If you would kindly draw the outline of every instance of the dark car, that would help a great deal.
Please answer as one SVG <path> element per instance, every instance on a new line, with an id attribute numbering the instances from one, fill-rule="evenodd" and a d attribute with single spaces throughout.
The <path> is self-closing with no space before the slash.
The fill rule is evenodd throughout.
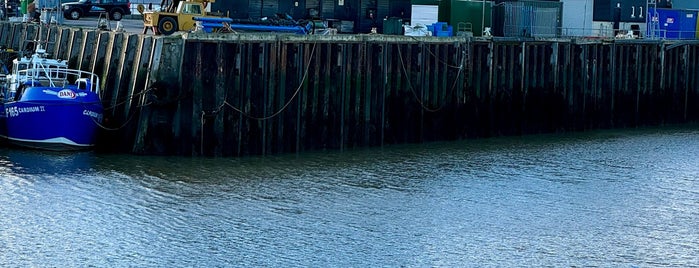
<path id="1" fill-rule="evenodd" d="M 129 0 L 81 0 L 77 2 L 64 3 L 61 5 L 64 18 L 76 20 L 85 16 L 97 16 L 104 13 L 108 14 L 110 19 L 113 20 L 118 21 L 122 19 L 124 15 L 130 15 L 131 13 Z"/>

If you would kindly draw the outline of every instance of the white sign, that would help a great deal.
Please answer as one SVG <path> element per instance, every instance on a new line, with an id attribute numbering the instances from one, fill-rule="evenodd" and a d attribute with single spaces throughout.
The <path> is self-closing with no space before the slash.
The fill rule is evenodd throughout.
<path id="1" fill-rule="evenodd" d="M 24 113 L 28 113 L 45 112 L 45 107 L 43 106 L 31 106 L 29 107 L 11 107 L 5 108 L 5 112 L 8 117 L 16 117 Z"/>
<path id="2" fill-rule="evenodd" d="M 433 23 L 438 22 L 438 13 L 439 7 L 436 5 L 412 5 L 411 22 L 411 26 L 416 26 L 417 24 L 426 25 L 424 26 L 435 24 Z"/>
<path id="3" fill-rule="evenodd" d="M 77 95 L 76 94 L 76 93 L 69 89 L 64 89 L 60 91 L 59 91 L 57 95 L 59 98 L 66 99 L 75 99 Z"/>

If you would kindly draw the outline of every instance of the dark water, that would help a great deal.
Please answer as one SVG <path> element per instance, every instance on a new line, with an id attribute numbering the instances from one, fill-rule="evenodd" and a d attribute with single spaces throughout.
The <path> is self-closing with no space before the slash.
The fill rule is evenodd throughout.
<path id="1" fill-rule="evenodd" d="M 699 264 L 699 128 L 687 127 L 525 137 L 389 147 L 378 149 L 239 159 L 144 157 L 126 155 L 62 154 L 0 149 L 0 267 L 50 266 L 145 267 L 295 266 L 388 267 L 522 266 L 687 267 Z"/>

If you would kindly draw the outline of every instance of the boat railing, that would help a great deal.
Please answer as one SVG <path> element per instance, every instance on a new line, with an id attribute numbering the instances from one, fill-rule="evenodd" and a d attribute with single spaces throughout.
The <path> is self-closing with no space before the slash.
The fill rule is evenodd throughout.
<path id="1" fill-rule="evenodd" d="M 39 82 L 42 86 L 53 87 L 65 87 L 72 85 L 81 90 L 88 90 L 98 95 L 100 94 L 100 84 L 99 77 L 94 73 L 86 71 L 56 67 L 41 67 L 37 68 L 31 68 L 17 71 L 18 80 L 23 82 L 30 81 Z"/>

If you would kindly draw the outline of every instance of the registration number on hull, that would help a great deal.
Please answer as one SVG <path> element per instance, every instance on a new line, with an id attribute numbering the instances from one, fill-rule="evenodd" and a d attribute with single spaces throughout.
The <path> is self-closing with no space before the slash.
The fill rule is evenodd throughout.
<path id="1" fill-rule="evenodd" d="M 9 107 L 5 108 L 5 112 L 8 117 L 16 117 L 24 113 L 28 113 L 45 112 L 45 106 L 41 106 L 18 107 Z"/>

